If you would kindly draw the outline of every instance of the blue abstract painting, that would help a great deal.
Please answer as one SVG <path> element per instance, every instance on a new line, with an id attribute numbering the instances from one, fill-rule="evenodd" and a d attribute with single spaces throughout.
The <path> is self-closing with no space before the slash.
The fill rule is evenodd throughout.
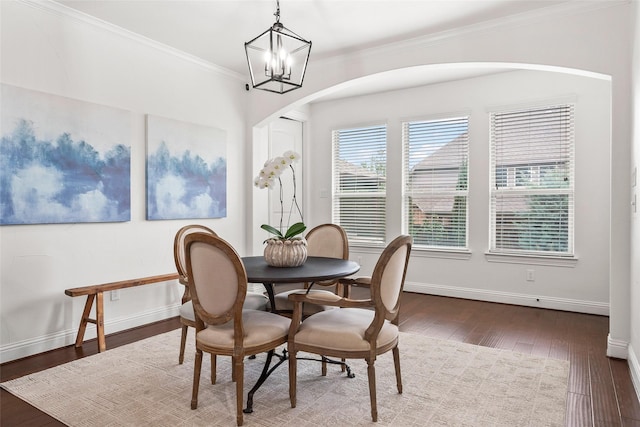
<path id="1" fill-rule="evenodd" d="M 2 101 L 0 155 L 0 225 L 102 222 L 121 222 L 130 220 L 130 136 L 131 116 L 127 111 L 2 84 L 0 88 Z"/>
<path id="2" fill-rule="evenodd" d="M 227 165 L 226 158 L 226 132 L 220 129 L 152 116 L 147 116 L 147 220 L 214 218 L 226 217 Z"/>

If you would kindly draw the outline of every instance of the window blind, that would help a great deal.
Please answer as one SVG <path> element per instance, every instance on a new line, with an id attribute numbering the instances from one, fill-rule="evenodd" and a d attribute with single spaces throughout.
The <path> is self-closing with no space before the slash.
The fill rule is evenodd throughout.
<path id="1" fill-rule="evenodd" d="M 548 255 L 573 255 L 574 215 L 574 104 L 568 104 L 516 111 L 495 113 L 491 114 L 491 240 L 491 251 L 498 252 L 526 253 Z"/>
<path id="2" fill-rule="evenodd" d="M 336 130 L 332 132 L 333 146 L 333 222 L 342 226 L 347 233 L 351 243 L 384 244 L 386 233 L 386 143 L 387 137 L 386 124 L 359 128 Z"/>
<path id="3" fill-rule="evenodd" d="M 405 192 L 404 197 L 405 229 L 414 239 L 414 245 L 441 248 L 467 248 L 467 237 L 468 157 L 468 116 L 444 119 L 403 123 L 404 167 Z"/>

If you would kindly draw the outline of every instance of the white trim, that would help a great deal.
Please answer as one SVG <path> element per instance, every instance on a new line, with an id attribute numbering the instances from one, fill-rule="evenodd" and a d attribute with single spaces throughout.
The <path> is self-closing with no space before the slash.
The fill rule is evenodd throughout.
<path id="1" fill-rule="evenodd" d="M 631 375 L 632 383 L 633 384 L 637 399 L 640 401 L 640 361 L 635 357 L 636 353 L 630 343 L 629 345 L 628 350 L 628 357 L 627 359 Z"/>
<path id="2" fill-rule="evenodd" d="M 363 57 L 379 54 L 392 53 L 405 49 L 423 49 L 430 45 L 465 36 L 517 26 L 526 25 L 549 17 L 554 18 L 573 15 L 579 13 L 584 13 L 605 8 L 627 4 L 632 0 L 612 0 L 596 2 L 566 2 L 520 13 L 488 20 L 439 32 L 368 48 L 355 51 L 350 50 L 338 55 L 315 55 L 316 60 L 328 64 L 342 61 L 346 58 L 356 55 Z M 593 74 L 597 76 L 598 72 Z"/>
<path id="3" fill-rule="evenodd" d="M 612 338 L 610 334 L 607 337 L 607 356 L 610 357 L 622 359 L 627 359 L 629 355 L 629 342 Z"/>
<path id="4" fill-rule="evenodd" d="M 358 242 L 349 242 L 349 249 L 350 255 L 357 254 L 355 253 L 362 254 L 369 254 L 380 255 L 385 248 L 385 244 L 369 244 Z"/>
<path id="5" fill-rule="evenodd" d="M 551 266 L 575 268 L 579 258 L 573 256 L 563 257 L 544 256 L 520 254 L 500 253 L 494 253 L 486 252 L 485 257 L 488 262 L 493 262 L 517 264 Z"/>
<path id="6" fill-rule="evenodd" d="M 509 304 L 541 308 L 583 313 L 609 316 L 609 304 L 605 303 L 590 301 L 532 295 L 488 290 L 421 283 L 411 282 L 405 282 L 404 291 L 435 295 L 475 300 Z"/>
<path id="7" fill-rule="evenodd" d="M 578 104 L 578 95 L 574 93 L 551 97 L 537 98 L 516 103 L 510 104 L 502 104 L 490 105 L 485 108 L 485 113 L 503 113 L 522 110 L 532 109 L 542 107 L 550 107 L 568 104 Z"/>
<path id="8" fill-rule="evenodd" d="M 419 258 L 436 258 L 445 259 L 468 260 L 472 257 L 472 252 L 468 249 L 438 249 L 425 247 L 421 247 L 415 244 L 412 248 L 411 256 Z"/>
<path id="9" fill-rule="evenodd" d="M 130 40 L 155 49 L 204 68 L 244 82 L 246 80 L 246 76 L 215 64 L 198 57 L 123 28 L 93 16 L 56 2 L 51 0 L 17 0 L 23 3 L 34 8 L 43 10 L 47 12 L 72 19 L 78 22 L 90 25 L 97 29 L 124 37 Z"/>
<path id="10" fill-rule="evenodd" d="M 309 118 L 309 114 L 305 111 L 299 110 L 290 110 L 285 113 L 281 114 L 281 117 L 301 122 L 306 122 L 310 120 Z"/>
<path id="11" fill-rule="evenodd" d="M 3 363 L 40 353 L 74 344 L 77 333 L 77 329 L 68 329 L 58 332 L 8 344 L 4 346 L 0 347 L 0 363 Z M 180 304 L 171 305 L 140 313 L 130 316 L 125 316 L 105 321 L 105 330 L 109 333 L 113 333 L 178 316 Z M 96 338 L 96 329 L 90 325 L 86 331 L 84 339 L 85 341 Z M 90 343 L 87 345 L 98 345 L 95 343 Z"/>

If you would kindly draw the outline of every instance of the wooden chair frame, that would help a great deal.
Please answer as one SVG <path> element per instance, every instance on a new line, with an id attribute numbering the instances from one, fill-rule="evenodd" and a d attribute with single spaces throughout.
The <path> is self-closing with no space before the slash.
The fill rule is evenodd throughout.
<path id="1" fill-rule="evenodd" d="M 385 248 L 377 263 L 370 281 L 371 298 L 364 300 L 355 300 L 344 297 L 335 302 L 329 301 L 322 303 L 344 308 L 371 308 L 375 310 L 374 318 L 365 333 L 365 340 L 369 342 L 369 348 L 365 351 L 344 351 L 297 343 L 295 338 L 302 321 L 302 302 L 314 302 L 312 295 L 298 294 L 293 294 L 288 297 L 295 303 L 288 341 L 289 364 L 290 398 L 292 408 L 296 407 L 297 362 L 296 355 L 298 350 L 326 356 L 350 359 L 366 359 L 368 366 L 368 375 L 372 420 L 377 422 L 377 410 L 375 372 L 374 363 L 377 356 L 392 350 L 393 355 L 398 393 L 402 393 L 402 385 L 398 344 L 397 338 L 386 345 L 377 348 L 377 338 L 386 320 L 397 326 L 399 317 L 400 301 L 400 296 L 402 292 L 411 250 L 412 240 L 410 236 L 403 235 L 396 238 Z M 404 268 L 397 301 L 394 307 L 386 307 L 381 294 L 381 285 L 385 268 L 396 253 L 403 247 L 407 247 Z"/>
<path id="2" fill-rule="evenodd" d="M 243 306 L 247 291 L 247 277 L 245 269 L 240 257 L 230 244 L 218 237 L 203 233 L 192 233 L 185 237 L 185 243 L 188 275 L 191 279 L 188 285 L 190 290 L 196 317 L 196 334 L 205 329 L 205 325 L 221 325 L 233 321 L 234 339 L 233 349 L 208 345 L 196 340 L 196 352 L 191 406 L 192 410 L 197 408 L 199 383 L 201 371 L 203 352 L 211 353 L 211 383 L 215 385 L 216 377 L 216 355 L 231 356 L 232 360 L 232 378 L 236 384 L 236 413 L 237 425 L 241 426 L 243 422 L 243 399 L 244 357 L 264 352 L 270 352 L 287 341 L 287 334 L 262 344 L 249 347 L 244 347 Z M 217 315 L 210 313 L 204 309 L 201 303 L 193 271 L 191 257 L 191 250 L 192 246 L 199 243 L 210 245 L 225 254 L 231 262 L 237 276 L 237 289 L 235 303 L 225 311 Z M 273 316 L 278 315 L 268 313 Z"/>
<path id="3" fill-rule="evenodd" d="M 179 276 L 179 283 L 185 286 L 182 298 L 182 304 L 191 300 L 188 282 L 188 278 L 185 255 L 184 241 L 187 235 L 196 232 L 202 232 L 217 236 L 215 232 L 208 227 L 197 224 L 190 224 L 179 229 L 175 235 L 173 249 L 175 265 Z M 187 336 L 189 327 L 195 328 L 195 323 L 189 319 L 180 316 L 180 322 L 182 326 L 179 359 L 179 364 L 183 364 Z"/>

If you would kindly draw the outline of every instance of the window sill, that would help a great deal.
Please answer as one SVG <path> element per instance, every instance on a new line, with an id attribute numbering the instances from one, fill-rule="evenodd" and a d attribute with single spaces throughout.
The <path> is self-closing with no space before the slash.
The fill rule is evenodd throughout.
<path id="1" fill-rule="evenodd" d="M 349 242 L 350 251 L 352 250 L 357 252 L 364 253 L 380 254 L 381 251 L 384 250 L 385 246 L 384 244 L 371 244 L 359 242 Z"/>
<path id="2" fill-rule="evenodd" d="M 471 251 L 466 249 L 438 249 L 418 247 L 414 245 L 411 252 L 411 257 L 432 258 L 466 260 L 470 259 L 472 255 Z M 381 251 L 385 249 L 385 245 L 365 245 L 354 243 L 355 244 L 350 243 L 350 251 L 361 253 L 370 253 L 379 255 Z"/>
<path id="3" fill-rule="evenodd" d="M 532 255 L 518 254 L 496 253 L 486 252 L 485 257 L 488 262 L 510 263 L 515 264 L 539 265 L 548 266 L 567 267 L 574 268 L 578 262 L 578 258 L 574 256 L 552 256 Z"/>
<path id="4" fill-rule="evenodd" d="M 448 259 L 463 260 L 467 260 L 471 258 L 472 254 L 470 250 L 462 249 L 444 249 L 422 248 L 413 246 L 411 255 L 424 258 L 435 258 Z"/>

